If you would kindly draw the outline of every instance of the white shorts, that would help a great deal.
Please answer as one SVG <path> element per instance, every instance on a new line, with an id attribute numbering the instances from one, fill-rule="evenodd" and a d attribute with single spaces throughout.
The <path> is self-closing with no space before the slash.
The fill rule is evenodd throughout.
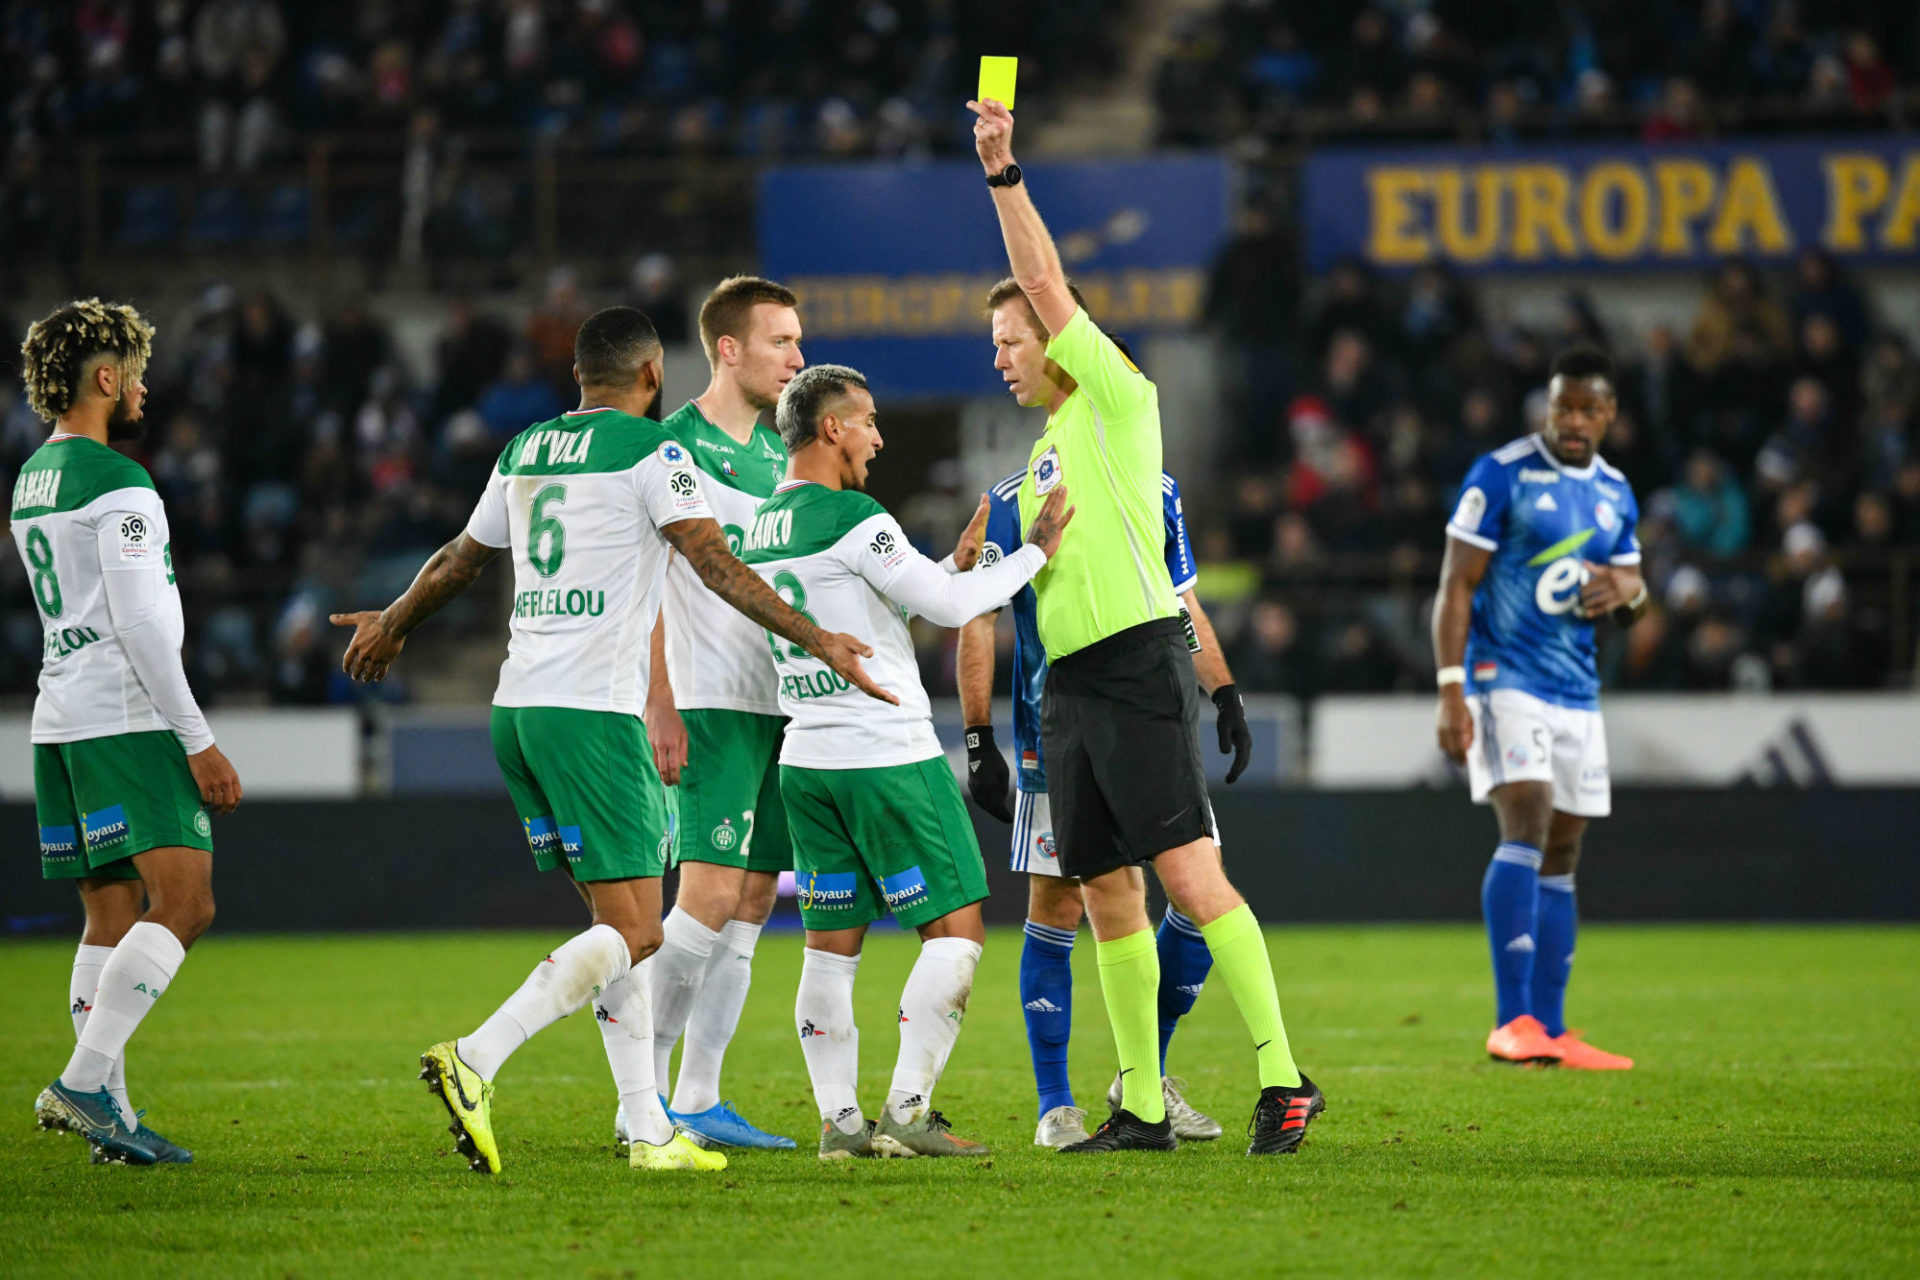
<path id="1" fill-rule="evenodd" d="M 1011 870 L 1037 875 L 1063 877 L 1054 833 L 1048 793 L 1017 791 L 1011 846 Z M 1208 825 L 1213 831 L 1216 848 L 1221 845 L 1217 821 L 1212 816 L 1209 804 Z"/>
<path id="2" fill-rule="evenodd" d="M 1502 689 L 1467 697 L 1475 737 L 1467 753 L 1467 769 L 1473 802 L 1485 804 L 1493 787 L 1516 781 L 1546 781 L 1552 784 L 1554 810 L 1592 819 L 1610 814 L 1610 779 L 1606 736 L 1600 712 L 1559 707 L 1520 690 Z"/>

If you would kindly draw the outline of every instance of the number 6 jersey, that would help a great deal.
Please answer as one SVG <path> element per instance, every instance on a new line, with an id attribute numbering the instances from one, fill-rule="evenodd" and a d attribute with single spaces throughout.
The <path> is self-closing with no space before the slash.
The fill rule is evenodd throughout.
<path id="1" fill-rule="evenodd" d="M 1579 612 L 1579 589 L 1590 577 L 1586 564 L 1638 565 L 1642 556 L 1637 538 L 1637 503 L 1624 474 L 1597 457 L 1586 468 L 1570 468 L 1553 457 L 1540 437 L 1532 434 L 1481 457 L 1469 471 L 1446 531 L 1450 537 L 1493 553 L 1473 599 L 1466 657 L 1468 694 L 1514 688 L 1560 707 L 1597 710 L 1599 682 L 1595 660 L 1594 622 Z"/>
<path id="2" fill-rule="evenodd" d="M 677 521 L 712 517 L 687 451 L 654 422 L 607 407 L 574 411 L 526 430 L 507 446 L 467 526 L 467 534 L 482 545 L 511 549 L 515 579 L 509 648 L 493 703 L 505 707 L 560 707 L 641 715 L 648 685 L 649 642 L 659 609 L 669 545 L 659 529 Z"/>

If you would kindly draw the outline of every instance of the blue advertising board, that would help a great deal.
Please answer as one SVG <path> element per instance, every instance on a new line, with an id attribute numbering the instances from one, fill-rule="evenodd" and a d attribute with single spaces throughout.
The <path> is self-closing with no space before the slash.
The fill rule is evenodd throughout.
<path id="1" fill-rule="evenodd" d="M 880 396 L 974 395 L 1001 392 L 984 304 L 987 291 L 1009 271 L 995 211 L 978 162 L 970 161 L 792 166 L 769 169 L 760 180 L 757 216 L 761 271 L 799 293 L 807 359 L 848 364 L 868 374 Z M 1170 157 L 1114 162 L 1038 163 L 1026 171 L 1035 199 L 1057 242 L 1064 262 L 1098 322 L 1129 336 L 1189 327 L 1200 318 L 1207 266 L 1228 228 L 1230 166 L 1219 157 Z"/>
<path id="2" fill-rule="evenodd" d="M 1437 263 L 1466 271 L 1505 271 L 1699 268 L 1730 257 L 1780 262 L 1808 247 L 1821 247 L 1848 261 L 1920 261 L 1920 138 L 1887 135 L 1802 140 L 1461 149 L 1327 150 L 1310 157 L 1303 180 L 1308 267 L 1318 272 L 1349 256 L 1391 272 Z"/>

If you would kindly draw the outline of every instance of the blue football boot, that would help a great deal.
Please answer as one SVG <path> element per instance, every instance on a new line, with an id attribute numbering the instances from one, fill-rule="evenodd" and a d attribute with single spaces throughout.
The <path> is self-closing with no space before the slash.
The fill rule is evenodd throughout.
<path id="1" fill-rule="evenodd" d="M 724 1101 L 706 1110 L 692 1113 L 669 1112 L 676 1126 L 704 1145 L 781 1150 L 794 1150 L 797 1144 L 791 1138 L 762 1131 L 740 1116 L 729 1101 Z"/>
<path id="2" fill-rule="evenodd" d="M 112 1096 L 105 1088 L 85 1094 L 68 1088 L 57 1079 L 36 1098 L 35 1113 L 39 1126 L 46 1130 L 63 1130 L 79 1134 L 104 1151 L 109 1160 L 141 1165 L 151 1165 L 157 1161 L 157 1151 L 127 1127 Z"/>

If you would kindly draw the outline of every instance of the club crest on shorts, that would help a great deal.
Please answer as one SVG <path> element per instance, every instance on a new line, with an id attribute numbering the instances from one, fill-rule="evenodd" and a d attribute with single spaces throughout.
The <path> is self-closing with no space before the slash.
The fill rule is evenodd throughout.
<path id="1" fill-rule="evenodd" d="M 1052 831 L 1045 831 L 1035 836 L 1035 844 L 1040 854 L 1051 861 L 1057 861 L 1058 855 L 1058 849 L 1056 837 Z"/>
<path id="2" fill-rule="evenodd" d="M 193 824 L 197 833 L 204 837 L 210 836 L 210 819 L 203 808 L 197 811 L 194 817 Z"/>
<path id="3" fill-rule="evenodd" d="M 1031 466 L 1036 495 L 1044 496 L 1059 484 L 1064 475 L 1056 446 L 1049 446 Z"/>
<path id="4" fill-rule="evenodd" d="M 715 849 L 724 852 L 731 851 L 739 841 L 738 832 L 732 827 L 730 818 L 723 818 L 720 824 L 711 831 L 710 840 Z"/>

